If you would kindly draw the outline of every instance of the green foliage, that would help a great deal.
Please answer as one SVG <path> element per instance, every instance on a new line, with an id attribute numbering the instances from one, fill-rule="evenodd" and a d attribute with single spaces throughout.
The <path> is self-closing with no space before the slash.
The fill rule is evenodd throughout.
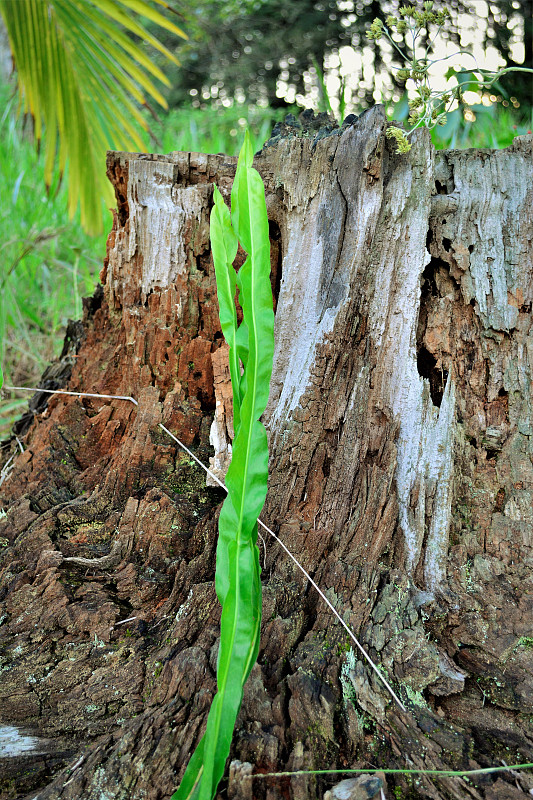
<path id="1" fill-rule="evenodd" d="M 171 110 L 151 125 L 151 130 L 157 138 L 159 151 L 165 153 L 178 150 L 186 152 L 221 153 L 228 155 L 238 155 L 239 146 L 244 130 L 248 130 L 255 153 L 268 138 L 274 122 L 282 118 L 284 112 L 280 109 L 263 108 L 256 106 L 244 106 L 235 104 L 227 108 L 221 107 L 215 111 L 210 108 L 203 109 L 187 107 Z M 148 136 L 145 144 L 148 148 Z"/>
<path id="2" fill-rule="evenodd" d="M 59 354 L 67 320 L 81 316 L 81 297 L 92 293 L 105 252 L 105 236 L 94 239 L 80 230 L 79 214 L 72 220 L 68 219 L 66 186 L 57 187 L 48 197 L 45 190 L 43 157 L 37 159 L 32 142 L 27 139 L 22 121 L 16 121 L 11 107 L 16 101 L 9 87 L 0 85 L 0 106 L 4 110 L 0 120 L 0 180 L 3 190 L 0 194 L 0 360 L 7 385 L 35 384 L 50 359 Z M 0 414 L 0 439 L 6 432 L 29 398 L 13 398 L 1 403 Z M 109 227 L 110 216 L 107 211 L 104 224 Z"/>
<path id="3" fill-rule="evenodd" d="M 147 106 L 145 93 L 165 108 L 166 101 L 150 76 L 168 85 L 168 79 L 129 34 L 134 34 L 163 53 L 167 59 L 177 62 L 177 58 L 138 22 L 141 15 L 176 35 L 186 38 L 184 32 L 144 0 L 0 0 L 0 13 L 5 24 L 15 65 L 21 111 L 32 116 L 37 144 L 44 140 L 45 148 L 44 177 L 48 188 L 53 182 L 57 156 L 60 179 L 68 165 L 69 171 L 68 209 L 72 217 L 80 201 L 82 226 L 89 232 L 101 232 L 101 198 L 113 205 L 113 194 L 105 175 L 105 154 L 107 149 L 142 149 L 142 139 L 138 131 L 148 126 L 139 106 Z M 159 5 L 169 8 L 165 0 L 156 0 Z"/>
<path id="4" fill-rule="evenodd" d="M 517 135 L 524 135 L 533 130 L 533 113 L 528 117 L 515 111 L 497 104 L 486 106 L 480 104 L 471 106 L 467 110 L 467 116 L 462 108 L 457 109 L 447 115 L 446 124 L 442 127 L 436 128 L 431 131 L 433 142 L 438 149 L 488 148 L 499 149 L 510 146 Z"/>
<path id="5" fill-rule="evenodd" d="M 516 136 L 528 134 L 533 128 L 533 112 L 529 113 L 509 107 L 505 107 L 502 103 L 503 97 L 499 96 L 499 100 L 488 105 L 480 104 L 469 106 L 462 106 L 448 113 L 445 125 L 434 127 L 431 131 L 431 138 L 436 149 L 492 148 L 501 149 L 511 145 Z M 387 118 L 398 122 L 405 122 L 409 114 L 408 96 L 406 91 L 397 103 L 388 109 Z"/>
<path id="6" fill-rule="evenodd" d="M 473 72 L 447 70 L 446 79 L 455 79 L 456 83 L 443 91 L 432 90 L 429 78 L 429 68 L 438 61 L 445 61 L 453 56 L 448 56 L 442 59 L 430 59 L 435 40 L 450 17 L 450 11 L 445 7 L 439 11 L 434 11 L 434 4 L 431 0 L 422 6 L 408 5 L 400 6 L 398 16 L 388 15 L 385 25 L 379 18 L 375 18 L 367 33 L 367 38 L 375 42 L 385 36 L 400 55 L 407 66 L 397 71 L 397 80 L 404 82 L 410 79 L 414 82 L 414 96 L 406 102 L 409 110 L 408 124 L 413 127 L 407 133 L 395 126 L 390 126 L 386 133 L 387 138 L 396 140 L 397 153 L 407 153 L 411 148 L 408 138 L 417 127 L 433 128 L 447 125 L 447 114 L 456 103 L 462 104 L 465 90 L 482 91 L 498 84 L 499 78 L 511 72 L 533 72 L 533 70 L 513 67 L 491 72 L 474 67 Z M 394 33 L 404 36 L 408 34 L 411 44 L 410 50 L 401 48 L 395 40 Z M 461 49 L 454 57 L 461 54 L 472 56 Z M 419 47 L 425 48 L 422 56 L 418 55 Z M 436 31 L 431 30 L 436 25 Z"/>
<path id="7" fill-rule="evenodd" d="M 240 155 L 231 197 L 231 217 L 219 191 L 215 187 L 215 203 L 211 218 L 211 235 L 222 330 L 230 348 L 229 358 L 233 392 L 235 438 L 233 444 L 232 460 L 226 478 L 228 494 L 220 515 L 216 573 L 216 591 L 222 607 L 221 632 L 217 671 L 217 692 L 209 713 L 206 732 L 191 759 L 179 788 L 172 800 L 212 800 L 223 774 L 241 701 L 244 684 L 256 660 L 259 647 L 261 612 L 261 590 L 259 556 L 257 545 L 257 521 L 266 497 L 268 470 L 268 446 L 265 428 L 259 420 L 267 404 L 274 346 L 274 320 L 270 276 L 270 252 L 264 187 L 258 172 L 252 168 L 253 155 L 250 140 L 247 134 Z M 239 241 L 248 256 L 237 276 L 232 266 Z M 238 328 L 235 301 L 237 287 L 244 320 Z"/>
<path id="8" fill-rule="evenodd" d="M 278 96 L 278 80 L 284 80 L 294 86 L 296 92 L 305 93 L 307 86 L 304 79 L 304 72 L 313 67 L 313 57 L 322 66 L 326 52 L 354 41 L 355 46 L 364 43 L 363 34 L 364 26 L 372 20 L 370 7 L 363 6 L 356 16 L 341 12 L 337 0 L 271 0 L 205 0 L 196 6 L 194 17 L 187 26 L 190 39 L 180 50 L 181 69 L 170 67 L 172 86 L 169 96 L 170 107 L 190 101 L 190 91 L 198 102 L 242 97 L 245 103 L 257 103 L 275 107 L 288 105 Z M 167 36 L 162 38 L 171 46 Z"/>
<path id="9" fill-rule="evenodd" d="M 275 107 L 286 104 L 287 96 L 306 95 L 311 85 L 321 94 L 320 78 L 312 62 L 317 61 L 322 71 L 330 56 L 335 59 L 341 48 L 350 46 L 360 53 L 367 43 L 365 32 L 376 14 L 396 14 L 398 4 L 391 0 L 366 2 L 327 0 L 319 3 L 313 0 L 202 0 L 187 20 L 188 41 L 179 47 L 180 68 L 169 65 L 172 88 L 168 94 L 169 106 L 174 107 L 190 102 L 216 105 L 228 98 L 241 98 L 244 103 L 254 102 Z M 475 19 L 485 47 L 495 48 L 509 66 L 519 66 L 512 61 L 511 50 L 519 29 L 523 26 L 526 58 L 523 66 L 530 67 L 530 50 L 528 46 L 531 0 L 490 0 L 485 19 L 478 0 L 455 0 L 448 4 L 453 14 L 446 26 L 450 41 L 459 46 L 463 30 L 463 14 Z M 348 89 L 355 106 L 373 106 L 378 73 L 385 78 L 385 95 L 394 94 L 399 87 L 394 72 L 404 66 L 403 58 L 380 40 L 372 55 L 373 64 L 365 68 L 365 83 L 370 76 L 370 85 L 357 82 Z M 531 107 L 531 84 L 520 84 L 520 73 L 514 73 L 511 94 L 516 95 L 523 107 Z M 342 101 L 345 87 L 341 85 L 336 96 Z M 162 31 L 162 39 L 172 48 L 168 35 Z M 519 22 L 518 26 L 507 27 L 511 19 Z M 442 9 L 443 1 L 439 0 L 437 8 Z"/>

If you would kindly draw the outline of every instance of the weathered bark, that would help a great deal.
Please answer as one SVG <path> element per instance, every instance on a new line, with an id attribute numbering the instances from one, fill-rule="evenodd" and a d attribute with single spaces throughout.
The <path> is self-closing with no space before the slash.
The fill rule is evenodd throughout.
<path id="1" fill-rule="evenodd" d="M 272 240 L 272 282 L 276 300 L 276 355 L 266 420 L 271 446 L 269 495 L 263 516 L 316 580 L 394 684 L 409 710 L 402 712 L 350 645 L 350 640 L 279 546 L 267 540 L 263 569 L 264 616 L 260 656 L 246 687 L 231 758 L 252 764 L 254 773 L 303 768 L 387 767 L 466 768 L 532 760 L 533 630 L 531 581 L 533 512 L 532 337 L 532 136 L 521 137 L 506 151 L 453 151 L 435 154 L 426 131 L 419 132 L 408 156 L 396 156 L 385 138 L 383 110 L 379 106 L 333 135 L 281 139 L 254 160 L 265 181 Z M 73 366 L 68 389 L 137 397 L 139 407 L 125 401 L 55 396 L 33 422 L 0 497 L 8 515 L 0 523 L 2 538 L 0 719 L 46 737 L 37 754 L 6 760 L 4 797 L 75 798 L 169 798 L 202 731 L 215 686 L 219 610 L 213 586 L 217 510 L 223 493 L 206 485 L 204 473 L 157 427 L 161 421 L 202 459 L 223 473 L 232 427 L 208 233 L 213 181 L 228 199 L 236 159 L 183 153 L 159 156 L 111 153 L 108 164 L 118 203 L 102 278 L 105 292 L 85 304 L 84 337 L 64 352 L 63 362 Z M 470 779 L 387 778 L 386 797 L 518 799 L 533 785 L 528 772 Z M 227 784 L 228 797 L 320 799 L 333 780 L 311 778 L 247 780 L 248 768 L 233 764 Z M 214 415 L 215 457 L 208 441 Z"/>

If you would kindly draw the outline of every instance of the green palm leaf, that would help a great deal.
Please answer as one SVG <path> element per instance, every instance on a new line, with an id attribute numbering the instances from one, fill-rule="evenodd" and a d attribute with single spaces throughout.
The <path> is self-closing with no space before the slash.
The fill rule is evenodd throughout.
<path id="1" fill-rule="evenodd" d="M 165 75 L 127 34 L 133 33 L 178 64 L 176 57 L 144 28 L 138 17 L 142 16 L 185 39 L 185 33 L 145 0 L 0 0 L 0 9 L 7 31 L 16 71 L 21 111 L 32 115 L 37 143 L 44 141 L 46 184 L 50 185 L 57 164 L 61 176 L 68 165 L 69 183 L 68 200 L 69 212 L 72 216 L 80 203 L 82 225 L 88 232 L 99 233 L 102 226 L 101 199 L 114 206 L 113 192 L 105 176 L 105 154 L 108 149 L 145 150 L 140 132 L 148 127 L 139 107 L 147 105 L 147 95 L 165 108 L 167 103 L 151 77 L 168 85 Z M 170 8 L 164 0 L 153 0 L 162 7 Z"/>

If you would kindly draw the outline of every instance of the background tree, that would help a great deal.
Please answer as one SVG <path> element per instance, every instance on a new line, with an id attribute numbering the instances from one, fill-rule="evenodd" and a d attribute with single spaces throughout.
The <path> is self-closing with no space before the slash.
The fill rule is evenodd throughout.
<path id="1" fill-rule="evenodd" d="M 364 33 L 375 17 L 384 19 L 387 14 L 396 12 L 399 4 L 396 0 L 386 3 L 369 0 L 259 0 L 243 3 L 208 0 L 197 7 L 190 28 L 191 37 L 188 43 L 180 48 L 181 68 L 170 70 L 172 87 L 169 93 L 169 106 L 180 105 L 191 96 L 205 103 L 211 99 L 237 97 L 248 103 L 260 102 L 275 107 L 288 104 L 287 93 L 278 97 L 278 81 L 292 87 L 292 94 L 306 94 L 309 88 L 309 72 L 313 73 L 315 61 L 322 68 L 327 57 L 344 46 L 351 46 L 360 53 L 368 43 Z M 479 17 L 479 25 L 485 28 L 484 45 L 495 47 L 508 66 L 532 67 L 532 1 L 527 0 L 517 3 L 510 0 L 496 0 L 490 5 L 487 18 L 478 16 L 479 6 L 474 0 L 435 1 L 435 10 L 447 8 L 453 13 L 446 34 L 458 46 L 461 38 L 460 14 Z M 368 88 L 359 87 L 352 102 L 365 108 L 374 104 L 375 76 L 385 68 L 389 73 L 390 95 L 400 87 L 394 83 L 393 72 L 401 65 L 396 53 L 377 47 L 372 55 L 374 79 Z M 526 112 L 531 108 L 531 92 L 527 78 L 518 73 L 506 79 L 505 87 L 511 95 L 516 96 Z M 525 58 L 522 64 L 514 63 L 511 53 L 511 42 L 516 33 L 507 26 L 513 16 L 524 31 Z M 163 32 L 163 41 L 171 46 Z"/>

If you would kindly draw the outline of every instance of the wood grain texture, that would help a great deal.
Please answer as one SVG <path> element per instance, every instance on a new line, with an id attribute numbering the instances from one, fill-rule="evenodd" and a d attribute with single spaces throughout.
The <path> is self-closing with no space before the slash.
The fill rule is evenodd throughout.
<path id="1" fill-rule="evenodd" d="M 520 137 L 506 151 L 433 151 L 427 133 L 419 132 L 408 156 L 396 156 L 385 139 L 383 110 L 377 106 L 354 124 L 323 138 L 295 137 L 265 148 L 253 162 L 265 181 L 272 240 L 271 264 L 276 304 L 276 349 L 269 404 L 265 417 L 271 447 L 269 492 L 264 517 L 317 581 L 402 694 L 410 713 L 399 713 L 365 665 L 351 654 L 345 635 L 279 548 L 268 541 L 263 574 L 264 619 L 259 660 L 247 683 L 232 752 L 228 797 L 268 800 L 321 798 L 332 781 L 301 777 L 248 784 L 246 771 L 357 766 L 471 767 L 533 759 L 530 714 L 533 691 L 532 562 L 533 498 L 532 401 L 532 136 Z M 37 414 L 1 493 L 0 535 L 9 541 L 0 553 L 0 719 L 56 741 L 56 750 L 12 762 L 3 774 L 3 797 L 102 799 L 169 798 L 203 730 L 215 683 L 219 611 L 213 588 L 216 517 L 222 495 L 157 426 L 162 421 L 206 463 L 214 454 L 208 440 L 218 400 L 220 430 L 232 438 L 220 360 L 221 344 L 207 224 L 214 181 L 228 200 L 237 160 L 221 156 L 177 153 L 160 157 L 112 152 L 107 163 L 118 201 L 102 276 L 104 295 L 87 304 L 68 389 L 134 395 L 140 407 L 125 402 L 55 397 Z M 528 773 L 480 779 L 387 779 L 386 796 L 490 800 L 523 797 L 533 784 Z M 116 540 L 132 542 L 105 570 L 65 561 L 69 557 L 93 559 L 120 552 Z M 71 775 L 64 767 L 83 752 L 86 758 Z"/>

